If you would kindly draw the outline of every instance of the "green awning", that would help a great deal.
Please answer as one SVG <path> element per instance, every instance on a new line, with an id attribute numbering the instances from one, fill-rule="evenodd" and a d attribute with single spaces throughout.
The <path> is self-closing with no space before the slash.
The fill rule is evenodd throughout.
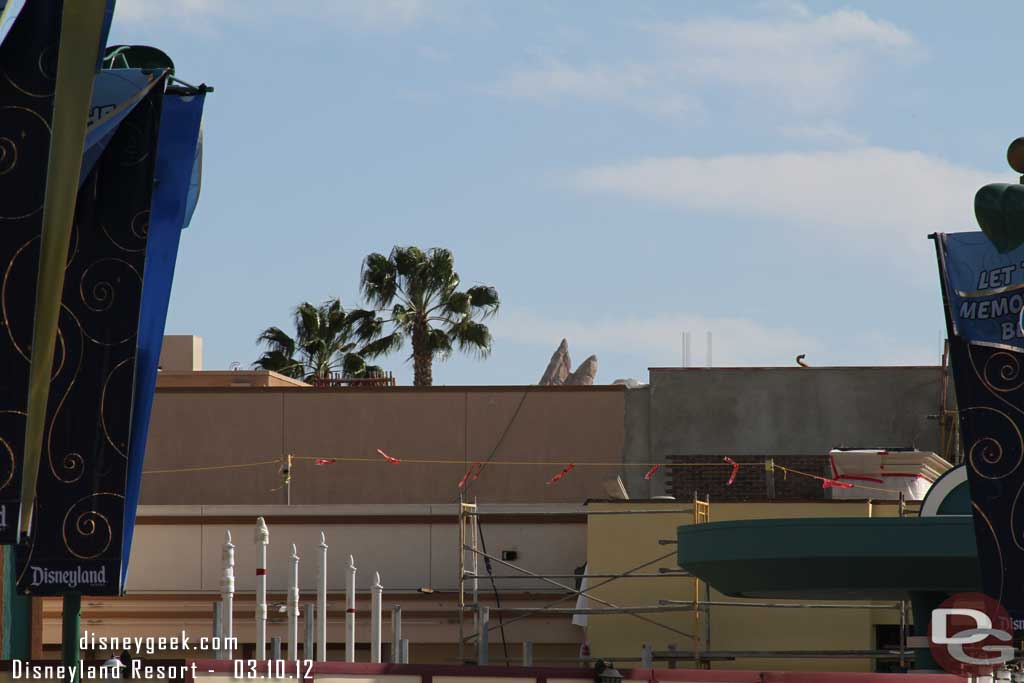
<path id="1" fill-rule="evenodd" d="M 726 595 L 745 598 L 886 600 L 907 598 L 911 591 L 958 592 L 980 590 L 981 582 L 971 516 L 941 517 L 776 519 L 718 522 L 678 527 L 678 564 Z"/>

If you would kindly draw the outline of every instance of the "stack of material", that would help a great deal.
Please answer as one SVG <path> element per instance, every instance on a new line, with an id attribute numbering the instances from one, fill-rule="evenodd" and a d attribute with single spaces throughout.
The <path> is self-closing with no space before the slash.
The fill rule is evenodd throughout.
<path id="1" fill-rule="evenodd" d="M 934 481 L 953 466 L 934 452 L 909 449 L 894 450 L 878 449 L 833 449 L 829 454 L 833 479 L 839 482 L 853 484 L 853 488 L 830 487 L 832 499 L 854 499 L 897 500 L 901 491 L 909 502 L 922 500 Z"/>

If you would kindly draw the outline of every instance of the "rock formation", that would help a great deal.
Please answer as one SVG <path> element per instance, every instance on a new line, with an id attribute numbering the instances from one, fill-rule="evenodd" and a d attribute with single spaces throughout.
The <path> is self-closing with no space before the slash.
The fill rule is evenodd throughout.
<path id="1" fill-rule="evenodd" d="M 591 355 L 574 371 L 566 378 L 563 384 L 567 385 L 588 386 L 593 384 L 596 377 L 598 364 L 596 355 Z"/>
<path id="2" fill-rule="evenodd" d="M 567 340 L 563 339 L 551 358 L 539 382 L 540 386 L 576 385 L 580 386 L 593 384 L 596 377 L 598 364 L 596 356 L 589 356 L 574 372 L 572 369 Z"/>

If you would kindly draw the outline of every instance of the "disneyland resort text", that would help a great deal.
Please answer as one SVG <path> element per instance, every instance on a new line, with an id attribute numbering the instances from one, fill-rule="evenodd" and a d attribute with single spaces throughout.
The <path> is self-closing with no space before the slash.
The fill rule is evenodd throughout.
<path id="1" fill-rule="evenodd" d="M 43 664 L 15 659 L 12 663 L 12 680 L 23 680 L 69 681 L 73 683 L 91 680 L 121 680 L 122 676 L 117 667 L 97 666 L 93 665 L 87 666 L 81 660 L 76 667 L 57 664 Z M 197 673 L 195 662 L 177 665 L 155 664 L 151 665 L 141 660 L 133 659 L 130 668 L 130 678 L 137 680 L 184 680 L 188 675 L 194 679 Z"/>

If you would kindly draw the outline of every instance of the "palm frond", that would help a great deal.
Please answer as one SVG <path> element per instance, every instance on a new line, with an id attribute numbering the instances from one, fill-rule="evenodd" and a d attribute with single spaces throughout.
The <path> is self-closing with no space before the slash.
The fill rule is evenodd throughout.
<path id="1" fill-rule="evenodd" d="M 451 340 L 448 334 L 445 330 L 438 328 L 430 329 L 426 337 L 426 347 L 425 351 L 429 353 L 431 357 L 443 360 L 447 359 L 452 353 L 452 345 Z"/>
<path id="2" fill-rule="evenodd" d="M 465 316 L 469 315 L 471 311 L 472 299 L 468 292 L 452 292 L 442 303 L 442 307 L 445 313 L 451 316 L 454 320 L 458 320 Z"/>
<path id="3" fill-rule="evenodd" d="M 458 346 L 459 350 L 482 358 L 490 355 L 492 343 L 492 336 L 487 326 L 467 318 L 451 327 L 448 331 L 448 335 L 451 341 Z"/>
<path id="4" fill-rule="evenodd" d="M 306 374 L 305 369 L 302 363 L 284 354 L 278 350 L 266 351 L 259 359 L 253 363 L 253 368 L 273 371 L 283 375 L 295 378 L 300 379 Z"/>
<path id="5" fill-rule="evenodd" d="M 361 290 L 364 296 L 371 305 L 382 308 L 391 305 L 398 291 L 397 276 L 395 265 L 388 257 L 378 253 L 371 253 L 364 261 L 361 277 Z"/>
<path id="6" fill-rule="evenodd" d="M 469 288 L 466 292 L 470 299 L 471 304 L 473 308 L 481 312 L 481 317 L 485 319 L 496 314 L 500 306 L 500 301 L 498 293 L 495 288 L 490 286 L 481 285 Z"/>
<path id="7" fill-rule="evenodd" d="M 397 331 L 389 335 L 377 339 L 368 343 L 361 348 L 358 353 L 367 358 L 373 358 L 393 352 L 401 348 L 404 340 L 402 333 Z"/>
<path id="8" fill-rule="evenodd" d="M 293 356 L 295 352 L 296 343 L 293 338 L 278 327 L 273 326 L 265 329 L 257 338 L 257 343 L 265 345 L 271 351 L 277 351 L 288 357 Z"/>

